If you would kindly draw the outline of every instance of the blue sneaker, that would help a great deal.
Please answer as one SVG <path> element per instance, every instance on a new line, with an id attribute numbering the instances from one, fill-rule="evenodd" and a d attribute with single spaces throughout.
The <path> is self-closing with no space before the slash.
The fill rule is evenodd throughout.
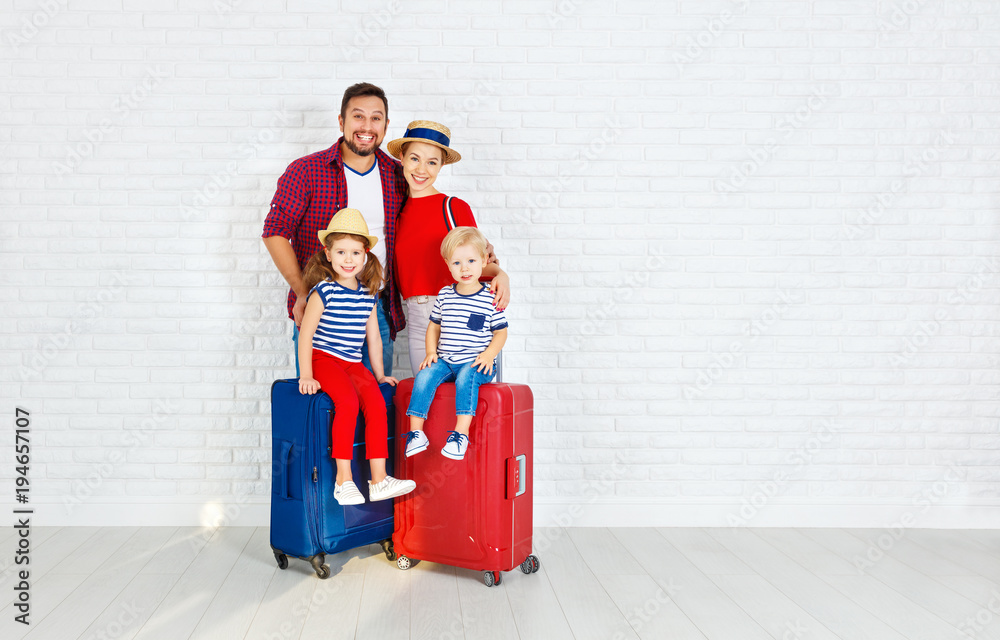
<path id="1" fill-rule="evenodd" d="M 449 435 L 447 439 L 445 447 L 441 451 L 443 456 L 456 460 L 463 460 L 469 444 L 469 437 L 456 431 L 448 431 Z"/>
<path id="2" fill-rule="evenodd" d="M 425 450 L 429 447 L 429 441 L 423 430 L 412 430 L 405 433 L 406 443 L 405 456 L 409 457 Z"/>

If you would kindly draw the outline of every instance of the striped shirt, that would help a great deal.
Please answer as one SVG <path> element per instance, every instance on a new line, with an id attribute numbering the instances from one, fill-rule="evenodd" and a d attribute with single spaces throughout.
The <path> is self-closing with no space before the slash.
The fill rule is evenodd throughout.
<path id="1" fill-rule="evenodd" d="M 493 307 L 494 295 L 485 284 L 478 292 L 467 295 L 458 294 L 455 290 L 455 285 L 449 285 L 440 289 L 429 320 L 442 326 L 438 346 L 438 355 L 450 364 L 461 364 L 473 362 L 490 344 L 494 332 L 506 328 L 508 324 L 504 312 Z"/>
<path id="2" fill-rule="evenodd" d="M 376 303 L 376 299 L 363 284 L 358 283 L 358 290 L 353 290 L 333 281 L 327 280 L 319 283 L 311 290 L 317 292 L 325 305 L 313 338 L 313 348 L 333 355 L 349 362 L 361 362 L 361 350 L 366 334 L 366 324 Z"/>

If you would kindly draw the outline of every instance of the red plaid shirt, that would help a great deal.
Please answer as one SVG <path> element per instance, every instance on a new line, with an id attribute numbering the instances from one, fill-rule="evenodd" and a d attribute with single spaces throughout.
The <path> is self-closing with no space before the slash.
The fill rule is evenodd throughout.
<path id="1" fill-rule="evenodd" d="M 317 236 L 318 231 L 326 228 L 334 214 L 349 204 L 343 162 L 340 150 L 341 138 L 330 148 L 298 159 L 291 163 L 278 181 L 277 188 L 264 223 L 262 237 L 281 236 L 289 239 L 302 270 L 310 257 L 322 248 Z M 390 332 L 392 339 L 406 325 L 395 278 L 393 260 L 396 223 L 407 193 L 407 186 L 399 163 L 378 148 L 376 156 L 382 184 L 385 215 L 384 228 L 388 264 L 383 265 L 388 282 Z M 290 289 L 287 300 L 288 315 L 291 319 L 296 296 Z"/>

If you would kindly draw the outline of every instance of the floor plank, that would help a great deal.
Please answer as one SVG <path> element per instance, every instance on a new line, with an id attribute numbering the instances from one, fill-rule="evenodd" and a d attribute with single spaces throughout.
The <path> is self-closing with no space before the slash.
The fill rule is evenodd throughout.
<path id="1" fill-rule="evenodd" d="M 220 528 L 203 547 L 135 637 L 139 640 L 172 640 L 189 637 L 196 627 L 232 568 L 237 562 L 253 533 L 255 528 L 245 527 Z"/>
<path id="2" fill-rule="evenodd" d="M 745 611 L 722 591 L 711 579 L 670 543 L 655 529 L 640 528 L 630 529 L 612 529 L 614 534 L 633 555 L 641 559 L 644 568 L 647 572 L 705 637 L 711 640 L 725 640 L 733 638 L 744 640 L 762 640 L 772 638 Z"/>
<path id="3" fill-rule="evenodd" d="M 601 577 L 609 575 L 642 575 L 646 573 L 640 564 L 611 533 L 608 528 L 584 527 L 565 530 L 582 557 L 586 557 L 588 567 L 596 576 Z"/>
<path id="4" fill-rule="evenodd" d="M 775 638 L 808 638 L 812 640 L 839 640 L 837 636 L 818 620 L 759 575 L 716 575 L 711 577 L 729 597 L 738 604 L 764 629 Z"/>
<path id="5" fill-rule="evenodd" d="M 660 586 L 648 575 L 637 576 L 627 575 L 609 575 L 601 578 L 602 584 L 617 606 L 625 615 L 633 631 L 643 640 L 660 640 L 667 638 L 674 640 L 705 640 L 706 637 Z"/>
<path id="6" fill-rule="evenodd" d="M 939 578 L 933 578 L 919 572 L 900 560 L 887 556 L 867 567 L 864 573 L 880 581 L 925 610 L 954 625 L 958 620 L 967 615 L 974 615 L 981 606 L 950 588 Z M 825 530 L 812 533 L 829 551 L 846 559 L 865 553 L 866 543 L 844 530 Z M 856 571 L 853 578 L 861 574 Z"/>
<path id="7" fill-rule="evenodd" d="M 97 534 L 89 538 L 69 556 L 51 568 L 51 574 L 64 574 L 77 573 L 87 575 L 97 572 L 104 564 L 112 561 L 114 556 L 128 540 L 139 532 L 139 527 L 104 527 L 99 530 Z"/>
<path id="8" fill-rule="evenodd" d="M 588 563 L 580 554 L 565 529 L 553 533 L 547 531 L 546 538 L 556 541 L 546 551 L 545 570 L 557 598 L 575 636 L 582 637 L 628 638 L 633 640 L 637 637 L 625 617 L 601 585 L 599 580 L 591 570 Z"/>
<path id="9" fill-rule="evenodd" d="M 39 624 L 68 597 L 72 595 L 87 577 L 85 574 L 75 574 L 49 575 L 31 585 L 30 611 L 28 619 L 30 624 L 26 626 L 14 621 L 14 616 L 21 613 L 15 611 L 13 603 L 7 605 L 0 613 L 0 628 L 3 632 L 0 636 L 5 640 L 21 640 Z"/>
<path id="10" fill-rule="evenodd" d="M 1000 638 L 1000 581 L 1000 575 L 997 582 L 980 577 L 966 576 L 943 576 L 936 579 L 977 605 L 974 613 L 966 613 L 960 614 L 956 611 L 948 620 L 959 627 L 963 631 L 975 638 Z"/>
<path id="11" fill-rule="evenodd" d="M 148 573 L 181 575 L 186 572 L 195 558 L 204 548 L 210 538 L 215 535 L 216 531 L 197 527 L 181 527 L 176 529 L 171 537 L 160 551 L 145 568 L 144 572 Z"/>
<path id="12" fill-rule="evenodd" d="M 835 589 L 755 534 L 754 530 L 722 529 L 710 529 L 710 534 L 742 559 L 782 593 L 836 635 L 854 640 L 907 640 L 868 611 L 847 599 Z"/>
<path id="13" fill-rule="evenodd" d="M 1000 557 L 1000 531 L 994 530 L 965 530 L 964 535 L 978 542 L 990 552 L 994 557 Z"/>
<path id="14" fill-rule="evenodd" d="M 136 576 L 90 625 L 79 637 L 84 638 L 113 638 L 117 640 L 132 640 L 146 623 L 161 602 L 179 579 L 179 575 L 143 573 Z"/>
<path id="15" fill-rule="evenodd" d="M 121 545 L 129 537 L 136 532 L 137 528 L 79 529 L 67 528 L 60 531 L 59 538 L 49 548 L 51 554 L 40 553 L 31 555 L 29 583 L 32 600 L 37 600 L 31 607 L 32 628 L 17 630 L 16 637 L 23 637 L 45 622 L 60 606 L 65 599 L 73 595 L 80 584 L 84 583 Z M 48 592 L 62 593 L 61 586 L 70 583 L 74 585 L 71 591 L 54 601 L 47 598 L 38 598 L 39 594 L 51 595 Z M 14 618 L 13 602 L 0 612 L 6 618 Z M 78 577 L 68 581 L 60 579 L 67 574 Z M 11 587 L 18 576 L 12 574 Z M 57 614 L 56 623 L 62 620 L 62 616 Z M 106 535 L 100 535 L 106 530 Z"/>
<path id="16" fill-rule="evenodd" d="M 948 530 L 914 530 L 908 531 L 903 543 L 908 542 L 933 552 L 977 574 L 987 578 L 992 578 L 1000 576 L 1000 557 L 996 557 L 984 546 L 964 535 L 962 531 Z"/>
<path id="17" fill-rule="evenodd" d="M 240 640 L 244 638 L 272 579 L 278 569 L 269 545 L 269 529 L 257 528 L 239 558 L 212 600 L 191 636 L 191 640 Z"/>
<path id="18" fill-rule="evenodd" d="M 38 553 L 32 551 L 30 555 L 30 576 L 32 580 L 37 581 L 44 577 L 52 569 L 68 559 L 83 545 L 101 529 L 98 527 L 65 527 L 57 530 L 46 542 L 44 547 L 37 547 Z M 7 592 L 12 589 L 17 572 L 12 570 L 0 583 L 0 591 Z"/>
<path id="19" fill-rule="evenodd" d="M 536 575 L 525 575 L 516 569 L 512 571 L 503 573 L 501 584 L 488 587 L 481 580 L 482 573 L 459 569 L 457 583 L 462 616 L 458 623 L 447 630 L 452 635 L 433 636 L 438 637 L 459 638 L 464 637 L 470 640 L 506 640 L 519 637 L 507 591 L 510 584 L 534 579 Z M 462 579 L 463 574 L 469 574 L 469 579 Z"/>
<path id="20" fill-rule="evenodd" d="M 755 575 L 754 571 L 741 560 L 707 534 L 706 529 L 692 528 L 657 528 L 657 532 L 679 551 L 702 572 L 708 575 Z"/>
<path id="21" fill-rule="evenodd" d="M 308 563 L 289 560 L 288 569 L 276 571 L 258 607 L 245 638 L 249 640 L 269 640 L 273 638 L 298 638 L 301 633 L 310 614 L 317 606 L 316 591 L 319 583 L 324 581 L 319 578 Z M 327 580 L 335 580 L 334 576 Z"/>
<path id="22" fill-rule="evenodd" d="M 4 640 L 108 637 L 116 640 L 233 639 L 524 640 L 623 639 L 660 640 L 877 639 L 1000 638 L 1000 557 L 996 553 L 1000 532 L 912 529 L 895 536 L 885 530 L 831 529 L 716 529 L 542 528 L 535 530 L 535 551 L 542 565 L 538 573 L 505 572 L 502 585 L 486 588 L 478 572 L 421 562 L 405 573 L 388 561 L 377 544 L 326 557 L 332 576 L 320 581 L 308 564 L 291 558 L 288 570 L 278 570 L 270 549 L 268 528 L 90 528 L 42 528 L 32 532 L 32 626 L 15 624 L 10 601 L 0 611 L 0 635 Z M 14 571 L 0 579 L 12 594 Z M 862 564 L 872 547 L 878 551 L 874 559 Z"/>
<path id="23" fill-rule="evenodd" d="M 395 565 L 386 561 L 384 557 L 372 562 L 366 563 L 365 585 L 359 609 L 356 638 L 363 640 L 407 640 L 410 636 L 411 625 L 410 574 L 419 568 L 419 564 L 406 571 L 399 570 Z"/>
<path id="24" fill-rule="evenodd" d="M 92 553 L 97 568 L 88 574 L 80 586 L 25 636 L 26 640 L 37 640 L 58 637 L 82 637 L 84 630 L 88 628 L 95 613 L 103 612 L 112 602 L 116 600 L 132 579 L 137 575 L 168 539 L 173 529 L 149 527 L 137 529 L 122 529 L 117 533 L 123 535 L 130 530 L 135 532 L 118 547 L 114 536 L 102 533 L 100 537 L 104 545 L 103 552 L 99 549 L 84 549 L 81 553 Z"/>
<path id="25" fill-rule="evenodd" d="M 843 557 L 834 553 L 798 529 L 778 528 L 760 528 L 754 530 L 754 534 L 791 557 L 799 564 L 807 570 L 815 574 L 832 575 L 859 575 L 859 570 L 851 561 L 851 557 Z"/>
<path id="26" fill-rule="evenodd" d="M 13 527 L 3 529 L 6 535 L 4 541 L 0 543 L 0 549 L 4 550 L 0 559 L 0 588 L 5 589 L 11 585 L 8 581 L 16 574 L 17 570 L 24 567 L 16 564 L 16 553 L 20 546 L 21 537 Z M 29 540 L 29 549 L 33 556 L 36 551 L 41 554 L 47 553 L 45 545 L 60 529 L 60 527 L 40 527 L 32 528 Z"/>
<path id="27" fill-rule="evenodd" d="M 927 611 L 912 601 L 873 577 L 867 576 L 841 576 L 826 576 L 822 578 L 846 597 L 865 609 L 910 640 L 937 640 L 962 636 L 958 629 L 932 613 Z"/>
<path id="28" fill-rule="evenodd" d="M 442 637 L 448 635 L 457 638 L 465 638 L 463 623 L 463 611 L 455 568 L 445 565 L 428 562 L 419 562 L 406 572 L 409 579 L 409 638 L 422 640 Z M 470 576 L 463 576 L 462 581 L 468 581 Z"/>
<path id="29" fill-rule="evenodd" d="M 535 555 L 539 557 L 540 565 L 538 572 L 524 576 L 525 579 L 511 580 L 503 583 L 508 598 L 517 632 L 520 640 L 571 640 L 574 636 L 564 613 L 547 575 L 546 544 L 540 549 L 536 547 Z M 542 539 L 536 529 L 534 540 Z"/>
<path id="30" fill-rule="evenodd" d="M 353 640 L 356 634 L 361 598 L 365 583 L 365 576 L 363 572 L 343 572 L 326 580 L 317 580 L 312 596 L 303 606 L 308 613 L 298 640 Z"/>
<path id="31" fill-rule="evenodd" d="M 975 572 L 951 560 L 937 552 L 916 544 L 905 537 L 905 532 L 899 539 L 883 529 L 848 529 L 843 531 L 855 536 L 864 542 L 865 546 L 851 561 L 858 566 L 860 571 L 869 571 L 872 565 L 880 562 L 886 557 L 891 557 L 907 564 L 917 571 L 929 576 L 946 576 L 979 575 Z M 813 537 L 817 532 L 808 529 L 805 534 Z"/>

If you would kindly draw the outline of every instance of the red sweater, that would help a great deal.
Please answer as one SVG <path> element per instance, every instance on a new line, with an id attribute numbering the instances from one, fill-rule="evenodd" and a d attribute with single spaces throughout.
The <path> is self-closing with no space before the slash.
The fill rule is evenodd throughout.
<path id="1" fill-rule="evenodd" d="M 400 212 L 397 224 L 394 250 L 397 285 L 403 298 L 421 295 L 436 296 L 441 288 L 453 282 L 450 272 L 440 253 L 440 245 L 448 231 L 444 211 L 445 193 L 419 198 L 408 198 Z M 467 203 L 454 197 L 450 203 L 456 226 L 477 226 L 471 209 Z"/>

